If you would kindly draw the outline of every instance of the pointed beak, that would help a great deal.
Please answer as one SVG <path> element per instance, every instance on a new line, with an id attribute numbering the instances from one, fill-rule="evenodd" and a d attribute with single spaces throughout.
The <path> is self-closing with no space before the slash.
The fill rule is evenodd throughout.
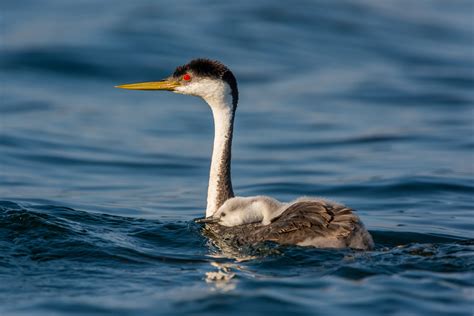
<path id="1" fill-rule="evenodd" d="M 218 217 L 214 217 L 210 216 L 210 217 L 203 218 L 199 218 L 195 219 L 195 222 L 198 223 L 216 223 L 220 220 L 219 219 Z"/>
<path id="2" fill-rule="evenodd" d="M 165 80 L 153 82 L 147 82 L 137 83 L 127 84 L 116 86 L 115 87 L 117 88 L 133 90 L 159 90 L 174 91 L 175 88 L 180 86 L 179 82 L 168 79 L 165 79 Z"/>

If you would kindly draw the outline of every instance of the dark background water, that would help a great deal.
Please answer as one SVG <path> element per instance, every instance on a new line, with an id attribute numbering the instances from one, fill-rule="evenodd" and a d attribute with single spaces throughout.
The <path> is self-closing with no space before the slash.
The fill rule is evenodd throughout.
<path id="1" fill-rule="evenodd" d="M 95 314 L 134 315 L 157 314 L 272 314 L 409 315 L 472 315 L 474 295 L 473 147 L 474 53 L 473 3 L 469 1 L 233 1 L 91 1 L 30 0 L 1 2 L 0 207 L 0 315 L 26 315 Z M 223 257 L 207 242 L 191 219 L 204 215 L 213 128 L 209 109 L 200 99 L 166 93 L 143 93 L 113 89 L 115 84 L 162 79 L 176 67 L 195 57 L 219 58 L 233 70 L 239 80 L 241 101 L 237 113 L 233 157 L 234 189 L 239 196 L 266 194 L 285 201 L 304 195 L 328 197 L 354 207 L 375 238 L 376 251 L 325 250 L 294 247 L 278 248 L 243 262 Z M 206 273 L 220 271 L 231 279 L 226 282 L 212 280 Z"/>

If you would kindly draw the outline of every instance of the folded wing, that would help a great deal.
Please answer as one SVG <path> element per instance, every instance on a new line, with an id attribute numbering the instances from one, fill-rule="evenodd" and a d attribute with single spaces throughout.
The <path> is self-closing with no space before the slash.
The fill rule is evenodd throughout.
<path id="1" fill-rule="evenodd" d="M 209 227 L 213 234 L 237 246 L 270 241 L 281 244 L 333 248 L 341 248 L 348 247 L 360 249 L 369 249 L 373 247 L 373 242 L 371 237 L 364 227 L 358 216 L 351 209 L 339 204 L 319 199 L 302 199 L 290 204 L 279 216 L 273 219 L 269 225 L 249 224 L 231 227 L 226 227 L 214 224 Z"/>

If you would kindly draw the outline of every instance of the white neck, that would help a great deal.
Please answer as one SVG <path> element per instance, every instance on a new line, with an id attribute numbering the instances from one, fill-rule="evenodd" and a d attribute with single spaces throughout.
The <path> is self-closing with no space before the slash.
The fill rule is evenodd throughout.
<path id="1" fill-rule="evenodd" d="M 225 93 L 218 97 L 204 97 L 211 108 L 213 114 L 215 131 L 212 158 L 210 172 L 207 201 L 206 217 L 212 216 L 227 199 L 234 197 L 231 180 L 231 150 L 233 129 L 234 111 L 232 103 L 232 97 L 228 89 L 224 89 Z"/>
<path id="2" fill-rule="evenodd" d="M 242 224 L 251 223 L 262 222 L 264 219 L 264 215 L 262 210 L 255 207 L 252 207 L 252 204 L 249 208 L 245 209 L 245 211 L 242 218 Z"/>

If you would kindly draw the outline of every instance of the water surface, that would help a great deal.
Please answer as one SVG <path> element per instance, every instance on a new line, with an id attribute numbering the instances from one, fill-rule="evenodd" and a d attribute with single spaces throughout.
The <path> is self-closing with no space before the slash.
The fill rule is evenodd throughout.
<path id="1" fill-rule="evenodd" d="M 45 1 L 2 2 L 0 137 L 0 311 L 1 315 L 61 315 L 65 314 L 164 315 L 257 314 L 270 311 L 275 314 L 412 315 L 471 315 L 474 303 L 473 136 L 474 67 L 472 5 L 470 1 L 338 1 L 300 1 L 291 5 L 269 1 L 225 3 L 210 1 Z M 323 196 L 354 207 L 375 239 L 376 250 L 368 252 L 269 246 L 242 262 L 224 256 L 208 242 L 192 219 L 204 215 L 213 128 L 209 108 L 197 98 L 166 93 L 124 91 L 112 88 L 117 84 L 161 79 L 195 56 L 219 59 L 231 68 L 239 80 L 240 102 L 237 112 L 232 165 L 235 193 L 245 196 L 264 194 L 286 201 L 302 195 Z M 229 281 L 214 281 L 212 272 L 223 273 Z"/>

